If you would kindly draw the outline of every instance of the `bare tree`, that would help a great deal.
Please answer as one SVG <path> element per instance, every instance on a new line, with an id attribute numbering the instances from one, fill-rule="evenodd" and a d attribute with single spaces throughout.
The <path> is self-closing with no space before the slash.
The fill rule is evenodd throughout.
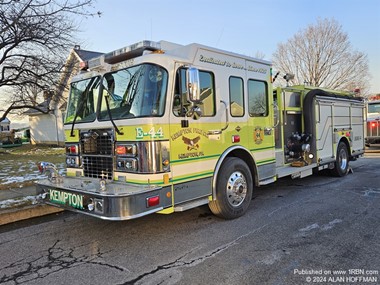
<path id="1" fill-rule="evenodd" d="M 260 51 L 256 51 L 255 55 L 254 56 L 255 58 L 260 59 L 264 59 L 265 57 L 265 53 L 264 53 Z"/>
<path id="2" fill-rule="evenodd" d="M 347 34 L 343 32 L 340 24 L 334 20 L 325 19 L 323 20 L 319 19 L 316 25 L 311 25 L 297 33 L 285 43 L 279 43 L 276 51 L 273 55 L 273 60 L 274 68 L 285 73 L 291 73 L 295 75 L 292 84 L 309 84 L 314 86 L 351 91 L 359 87 L 363 95 L 369 88 L 369 69 L 367 56 L 363 53 L 352 49 L 349 39 Z"/>
<path id="3" fill-rule="evenodd" d="M 44 92 L 55 90 L 63 86 L 58 86 L 60 77 L 65 70 L 64 63 L 69 50 L 76 44 L 75 32 L 79 31 L 74 17 L 81 16 L 85 17 L 95 15 L 86 10 L 91 8 L 94 0 L 0 0 L 0 92 L 6 90 L 10 95 L 5 106 L 0 106 L 0 121 L 16 110 L 24 110 L 29 107 L 46 113 L 47 111 L 38 107 L 38 96 Z"/>

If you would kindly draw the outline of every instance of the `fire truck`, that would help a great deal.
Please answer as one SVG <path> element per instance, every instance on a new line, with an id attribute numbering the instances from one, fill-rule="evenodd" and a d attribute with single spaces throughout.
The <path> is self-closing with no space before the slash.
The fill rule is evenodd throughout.
<path id="1" fill-rule="evenodd" d="M 249 207 L 254 189 L 273 182 L 282 177 L 303 178 L 325 168 L 336 176 L 344 176 L 350 171 L 349 162 L 364 154 L 364 102 L 348 93 L 303 86 L 273 87 L 271 63 L 266 61 L 198 44 L 181 45 L 164 41 L 143 41 L 89 60 L 82 72 L 72 80 L 65 121 L 66 175 L 60 177 L 55 166 L 46 162 L 39 163 L 39 169 L 47 174 L 47 179 L 38 182 L 39 192 L 47 204 L 108 220 L 127 220 L 154 213 L 169 214 L 208 204 L 213 214 L 226 219 L 232 219 L 243 215 Z"/>
<path id="2" fill-rule="evenodd" d="M 371 101 L 367 101 L 367 123 L 365 143 L 369 147 L 372 145 L 379 145 L 380 143 L 380 100 L 375 100 Z"/>

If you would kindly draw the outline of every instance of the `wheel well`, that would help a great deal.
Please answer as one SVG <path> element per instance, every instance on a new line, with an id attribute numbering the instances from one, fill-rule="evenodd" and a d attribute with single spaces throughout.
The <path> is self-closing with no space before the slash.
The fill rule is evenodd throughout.
<path id="1" fill-rule="evenodd" d="M 256 165 L 250 153 L 246 153 L 248 152 L 242 149 L 236 149 L 232 151 L 226 156 L 232 156 L 237 157 L 244 161 L 248 166 L 251 171 L 251 172 L 255 179 L 255 181 L 257 180 L 255 176 L 256 176 Z"/>
<path id="2" fill-rule="evenodd" d="M 342 137 L 340 141 L 341 142 L 345 143 L 346 146 L 348 151 L 349 159 L 350 160 L 355 160 L 355 156 L 352 156 L 351 147 L 349 142 L 347 138 L 346 137 Z"/>
<path id="3" fill-rule="evenodd" d="M 254 184 L 256 184 L 258 180 L 257 174 L 257 170 L 256 165 L 254 161 L 252 156 L 247 150 L 238 148 L 239 149 L 235 149 L 228 153 L 229 154 L 225 157 L 235 157 L 239 158 L 245 162 L 248 166 L 252 174 L 252 176 Z"/>
<path id="4" fill-rule="evenodd" d="M 215 199 L 216 195 L 216 181 L 219 173 L 219 169 L 220 167 L 224 162 L 225 158 L 230 157 L 235 157 L 239 158 L 245 162 L 249 168 L 251 172 L 254 186 L 258 186 L 257 168 L 253 158 L 251 154 L 248 150 L 241 148 L 237 147 L 237 148 L 230 149 L 228 153 L 228 151 L 223 154 L 217 164 L 215 169 L 212 184 L 212 189 L 213 199 Z"/>
<path id="5" fill-rule="evenodd" d="M 346 137 L 342 137 L 339 142 L 338 144 L 338 146 L 340 142 L 346 143 L 344 144 L 346 145 L 348 152 L 349 156 L 351 157 L 351 150 L 349 142 L 347 138 Z"/>

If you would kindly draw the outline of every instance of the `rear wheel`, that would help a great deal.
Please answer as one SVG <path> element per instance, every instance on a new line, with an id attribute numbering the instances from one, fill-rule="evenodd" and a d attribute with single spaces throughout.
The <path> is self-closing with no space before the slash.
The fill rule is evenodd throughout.
<path id="1" fill-rule="evenodd" d="M 331 174 L 335 176 L 340 177 L 344 176 L 348 173 L 349 167 L 349 156 L 347 146 L 344 142 L 340 142 L 338 145 L 337 151 L 337 155 L 334 167 L 335 168 L 331 169 Z"/>
<path id="2" fill-rule="evenodd" d="M 235 157 L 227 157 L 223 163 L 218 173 L 216 185 L 216 200 L 210 201 L 209 206 L 212 212 L 219 217 L 227 219 L 233 219 L 242 216 L 247 210 L 252 199 L 253 183 L 252 175 L 250 169 L 244 161 Z"/>

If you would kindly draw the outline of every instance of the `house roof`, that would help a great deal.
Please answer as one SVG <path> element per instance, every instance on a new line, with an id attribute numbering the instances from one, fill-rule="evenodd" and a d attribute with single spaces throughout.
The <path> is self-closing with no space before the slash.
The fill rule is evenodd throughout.
<path id="1" fill-rule="evenodd" d="M 29 115 L 36 115 L 40 114 L 42 115 L 44 114 L 38 111 L 39 110 L 34 109 L 30 108 L 32 109 L 29 109 L 22 114 Z M 37 105 L 37 107 L 45 112 L 49 111 L 48 110 L 48 102 L 46 101 L 43 102 Z"/>
<path id="2" fill-rule="evenodd" d="M 92 58 L 97 57 L 102 55 L 104 53 L 98 52 L 85 50 L 79 49 L 73 49 L 73 50 L 79 58 L 82 61 L 86 61 Z"/>
<path id="3" fill-rule="evenodd" d="M 97 57 L 103 54 L 102 52 L 98 52 L 80 49 L 80 47 L 76 46 L 76 47 L 72 49 L 67 59 L 67 61 L 69 61 L 73 54 L 77 59 L 78 61 L 82 62 L 87 61 L 92 58 Z M 51 102 L 44 101 L 38 105 L 38 108 L 44 111 L 48 111 L 49 103 Z M 30 109 L 23 113 L 29 115 L 36 115 L 40 114 L 42 115 L 44 114 L 34 109 Z M 59 108 L 61 109 L 66 107 L 65 103 Z"/>
<path id="4" fill-rule="evenodd" d="M 3 119 L 5 120 L 0 121 L 0 124 L 3 125 L 10 124 L 10 120 L 7 118 Z"/>

